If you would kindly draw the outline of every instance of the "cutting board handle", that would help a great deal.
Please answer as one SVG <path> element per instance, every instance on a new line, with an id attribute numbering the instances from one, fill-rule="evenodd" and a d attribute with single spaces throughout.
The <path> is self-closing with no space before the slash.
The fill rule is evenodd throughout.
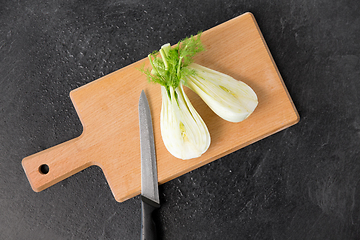
<path id="1" fill-rule="evenodd" d="M 35 192 L 39 192 L 72 175 L 94 164 L 89 161 L 87 157 L 84 157 L 86 151 L 81 147 L 82 135 L 78 137 L 27 157 L 22 160 L 22 165 L 32 188 Z"/>

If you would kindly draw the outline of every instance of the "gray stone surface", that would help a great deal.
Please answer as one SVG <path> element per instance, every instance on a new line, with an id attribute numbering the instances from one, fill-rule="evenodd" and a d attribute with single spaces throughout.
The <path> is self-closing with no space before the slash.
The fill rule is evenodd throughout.
<path id="1" fill-rule="evenodd" d="M 12 240 L 33 239 L 77 239 L 140 239 L 140 199 L 135 197 L 123 203 L 115 202 L 100 167 L 91 167 L 39 193 L 32 191 L 21 165 L 22 158 L 80 135 L 82 127 L 68 95 L 74 89 L 141 59 L 167 42 L 173 43 L 200 30 L 206 30 L 248 11 L 253 13 L 257 21 L 301 118 L 298 124 L 160 186 L 161 209 L 156 213 L 161 239 L 208 239 L 360 239 L 360 213 L 360 96 L 360 4 L 358 0 L 298 1 L 281 0 L 277 1 L 243 0 L 175 1 L 59 1 L 10 1 L 2 0 L 0 7 L 0 239 Z"/>

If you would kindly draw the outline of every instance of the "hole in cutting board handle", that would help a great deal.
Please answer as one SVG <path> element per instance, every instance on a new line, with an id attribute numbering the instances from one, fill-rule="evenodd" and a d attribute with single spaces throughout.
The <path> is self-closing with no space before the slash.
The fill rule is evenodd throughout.
<path id="1" fill-rule="evenodd" d="M 39 168 L 39 172 L 42 174 L 47 174 L 49 171 L 49 166 L 46 164 L 42 164 Z"/>

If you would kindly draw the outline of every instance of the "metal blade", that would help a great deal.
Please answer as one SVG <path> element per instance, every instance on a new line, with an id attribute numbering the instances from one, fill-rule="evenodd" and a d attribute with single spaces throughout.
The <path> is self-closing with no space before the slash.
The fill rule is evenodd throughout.
<path id="1" fill-rule="evenodd" d="M 139 118 L 140 136 L 141 158 L 141 195 L 159 204 L 160 204 L 158 188 L 158 182 L 156 160 L 155 147 L 154 140 L 153 129 L 150 110 L 148 102 L 144 91 L 142 91 L 140 96 L 139 103 Z"/>

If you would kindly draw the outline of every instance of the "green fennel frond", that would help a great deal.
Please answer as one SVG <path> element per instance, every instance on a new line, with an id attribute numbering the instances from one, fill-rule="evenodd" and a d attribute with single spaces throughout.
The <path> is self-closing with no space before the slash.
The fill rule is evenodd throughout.
<path id="1" fill-rule="evenodd" d="M 176 45 L 172 47 L 168 44 L 163 45 L 159 51 L 155 51 L 148 55 L 149 60 L 152 68 L 151 70 L 143 68 L 139 70 L 144 73 L 147 77 L 147 79 L 151 82 L 157 83 L 165 87 L 168 92 L 169 92 L 170 87 L 177 88 L 180 83 L 186 84 L 185 80 L 187 77 L 195 74 L 195 71 L 187 68 L 193 61 L 194 56 L 198 53 L 204 51 L 205 49 L 201 41 L 201 31 L 195 36 L 191 36 L 180 41 Z"/>

